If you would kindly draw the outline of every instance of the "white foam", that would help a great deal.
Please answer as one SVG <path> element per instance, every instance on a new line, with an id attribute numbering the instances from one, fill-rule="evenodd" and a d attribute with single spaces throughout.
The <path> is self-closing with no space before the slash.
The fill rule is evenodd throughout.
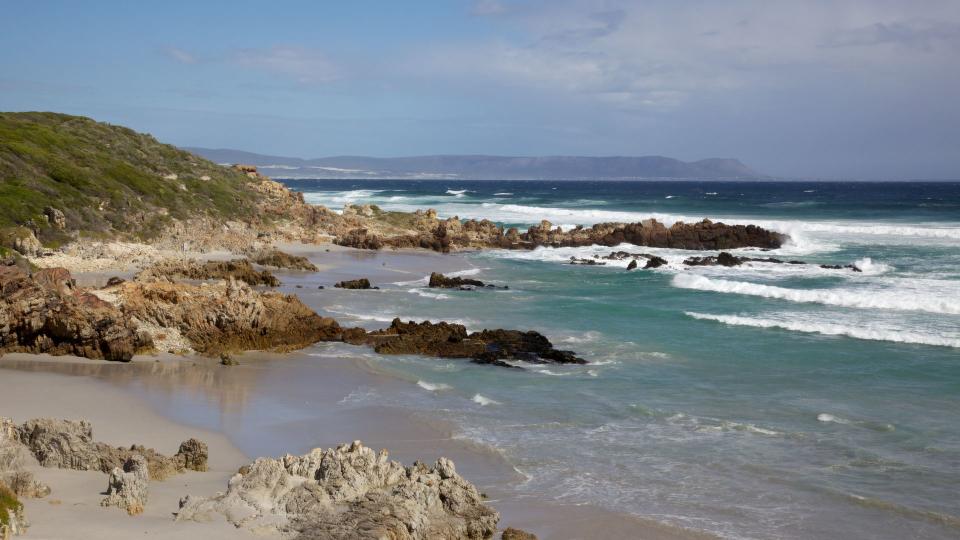
<path id="1" fill-rule="evenodd" d="M 749 282 L 714 279 L 690 273 L 681 273 L 673 277 L 672 285 L 679 288 L 771 298 L 803 303 L 813 303 L 863 309 L 875 309 L 924 312 L 955 315 L 960 313 L 960 303 L 954 298 L 945 298 L 939 295 L 926 295 L 913 290 L 862 290 L 840 289 L 810 289 L 806 290 L 786 288 Z"/>
<path id="2" fill-rule="evenodd" d="M 482 406 L 495 405 L 500 405 L 501 403 L 492 399 L 486 397 L 478 393 L 473 396 L 471 400 L 472 401 Z"/>
<path id="3" fill-rule="evenodd" d="M 448 299 L 451 297 L 449 295 L 441 293 L 436 293 L 416 288 L 412 288 L 407 291 L 408 292 L 422 297 L 434 299 Z"/>
<path id="4" fill-rule="evenodd" d="M 457 190 L 447 189 L 445 193 L 452 195 L 459 196 L 463 195 L 467 193 L 471 191 L 466 189 L 461 190 Z"/>
<path id="5" fill-rule="evenodd" d="M 443 383 L 432 383 L 421 380 L 417 380 L 417 386 L 432 392 L 442 391 L 449 390 L 452 388 L 451 386 Z"/>
<path id="6" fill-rule="evenodd" d="M 730 325 L 764 328 L 776 328 L 798 332 L 850 337 L 858 339 L 895 342 L 960 348 L 960 336 L 955 336 L 940 334 L 930 334 L 864 322 L 860 324 L 837 324 L 808 319 L 803 319 L 792 321 L 783 317 L 750 317 L 734 315 L 717 315 L 692 312 L 686 312 L 686 315 L 696 319 L 714 321 Z"/>
<path id="7" fill-rule="evenodd" d="M 493 194 L 495 195 L 493 196 L 511 196 L 514 194 L 510 192 L 498 192 Z"/>
<path id="8" fill-rule="evenodd" d="M 817 419 L 819 422 L 828 423 L 849 424 L 852 423 L 848 420 L 831 414 L 825 413 L 821 413 L 817 415 Z"/>
<path id="9" fill-rule="evenodd" d="M 853 263 L 856 267 L 860 269 L 862 273 L 869 275 L 876 275 L 888 272 L 892 269 L 890 266 L 882 263 L 874 263 L 871 258 L 867 257 L 858 260 Z"/>

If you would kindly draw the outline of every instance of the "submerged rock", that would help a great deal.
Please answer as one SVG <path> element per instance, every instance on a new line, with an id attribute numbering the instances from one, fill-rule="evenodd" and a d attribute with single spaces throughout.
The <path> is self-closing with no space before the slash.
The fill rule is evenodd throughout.
<path id="1" fill-rule="evenodd" d="M 668 264 L 667 260 L 661 257 L 655 256 L 651 256 L 644 265 L 644 269 L 654 269 Z"/>
<path id="2" fill-rule="evenodd" d="M 357 442 L 334 449 L 316 449 L 303 456 L 287 455 L 279 459 L 259 458 L 229 480 L 226 492 L 210 498 L 187 496 L 181 500 L 176 521 L 209 521 L 215 515 L 222 515 L 235 526 L 257 532 L 278 531 L 297 534 L 300 539 L 342 538 L 427 540 L 436 538 L 477 540 L 492 538 L 497 529 L 498 513 L 483 503 L 483 498 L 476 488 L 458 474 L 451 460 L 440 458 L 432 468 L 418 462 L 409 468 L 389 459 L 385 450 L 377 453 Z"/>
<path id="3" fill-rule="evenodd" d="M 428 287 L 433 288 L 460 288 L 469 286 L 472 287 L 486 287 L 483 281 L 468 278 L 458 277 L 449 277 L 437 272 L 432 272 L 429 278 Z"/>
<path id="4" fill-rule="evenodd" d="M 142 513 L 147 502 L 148 492 L 148 468 L 146 459 L 140 455 L 133 455 L 127 459 L 122 468 L 118 467 L 112 470 L 108 481 L 107 496 L 100 502 L 101 506 L 114 506 L 122 508 L 130 515 L 137 515 Z"/>

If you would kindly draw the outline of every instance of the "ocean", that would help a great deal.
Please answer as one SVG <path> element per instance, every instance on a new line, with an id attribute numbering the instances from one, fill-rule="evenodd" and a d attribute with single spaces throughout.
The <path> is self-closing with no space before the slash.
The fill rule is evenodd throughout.
<path id="1" fill-rule="evenodd" d="M 561 227 L 653 218 L 669 223 L 707 218 L 728 223 L 752 223 L 790 234 L 790 243 L 770 252 L 735 250 L 736 254 L 806 261 L 806 265 L 751 263 L 736 267 L 685 267 L 681 261 L 688 256 L 716 254 L 630 246 L 476 252 L 462 255 L 473 269 L 463 273 L 510 289 L 463 291 L 427 289 L 425 279 L 381 284 L 384 294 L 353 296 L 321 308 L 346 325 L 385 326 L 393 318 L 458 321 L 472 330 L 487 328 L 535 329 L 591 362 L 583 366 L 527 366 L 526 372 L 414 356 L 372 358 L 378 369 L 410 382 L 406 391 L 352 396 L 454 422 L 457 437 L 494 448 L 509 460 L 523 479 L 512 490 L 568 503 L 586 503 L 734 538 L 960 538 L 960 183 L 361 181 L 288 180 L 286 185 L 304 193 L 306 200 L 340 210 L 344 204 L 375 204 L 387 210 L 436 209 L 441 217 L 486 218 L 505 225 L 526 227 L 546 219 Z M 618 250 L 653 253 L 670 261 L 663 268 L 625 272 L 626 261 L 609 261 L 606 266 L 570 266 L 569 257 L 590 257 Z M 862 272 L 821 268 L 819 264 L 856 265 Z"/>

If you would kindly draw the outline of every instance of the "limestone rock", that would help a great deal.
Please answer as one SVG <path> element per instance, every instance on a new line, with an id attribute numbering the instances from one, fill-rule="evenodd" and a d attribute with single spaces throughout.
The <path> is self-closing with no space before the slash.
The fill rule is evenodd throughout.
<path id="1" fill-rule="evenodd" d="M 193 520 L 207 521 L 215 514 L 223 514 L 233 525 L 258 532 L 280 531 L 297 534 L 300 539 L 340 538 L 413 540 L 441 538 L 450 539 L 487 539 L 493 536 L 500 516 L 486 505 L 476 488 L 457 474 L 452 462 L 442 458 L 431 468 L 419 462 L 408 468 L 389 460 L 386 451 L 377 453 L 357 442 L 334 449 L 316 449 L 303 456 L 285 456 L 279 459 L 260 458 L 230 480 L 226 492 L 210 498 L 188 496 L 181 500 L 177 521 Z"/>
<path id="2" fill-rule="evenodd" d="M 175 457 L 183 468 L 190 470 L 201 472 L 206 472 L 208 468 L 208 458 L 209 456 L 207 444 L 196 439 L 189 439 L 181 444 Z"/>
<path id="3" fill-rule="evenodd" d="M 112 470 L 108 481 L 107 496 L 101 502 L 101 506 L 115 506 L 125 509 L 129 515 L 137 515 L 142 513 L 147 502 L 148 494 L 148 483 L 149 477 L 147 459 L 140 455 L 133 455 L 127 459 L 122 468 L 117 467 Z"/>

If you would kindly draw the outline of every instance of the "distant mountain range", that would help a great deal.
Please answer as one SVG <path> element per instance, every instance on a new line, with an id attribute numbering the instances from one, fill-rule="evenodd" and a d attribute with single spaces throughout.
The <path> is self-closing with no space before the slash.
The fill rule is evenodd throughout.
<path id="1" fill-rule="evenodd" d="M 240 163 L 256 165 L 265 175 L 281 178 L 347 179 L 451 179 L 474 180 L 619 180 L 642 179 L 754 179 L 764 177 L 736 159 L 714 158 L 690 162 L 659 156 L 627 157 L 590 157 L 568 156 L 524 157 L 477 155 L 446 155 L 382 158 L 355 156 L 342 156 L 306 159 L 265 155 L 235 150 L 189 147 L 185 149 L 217 163 L 229 164 Z"/>

